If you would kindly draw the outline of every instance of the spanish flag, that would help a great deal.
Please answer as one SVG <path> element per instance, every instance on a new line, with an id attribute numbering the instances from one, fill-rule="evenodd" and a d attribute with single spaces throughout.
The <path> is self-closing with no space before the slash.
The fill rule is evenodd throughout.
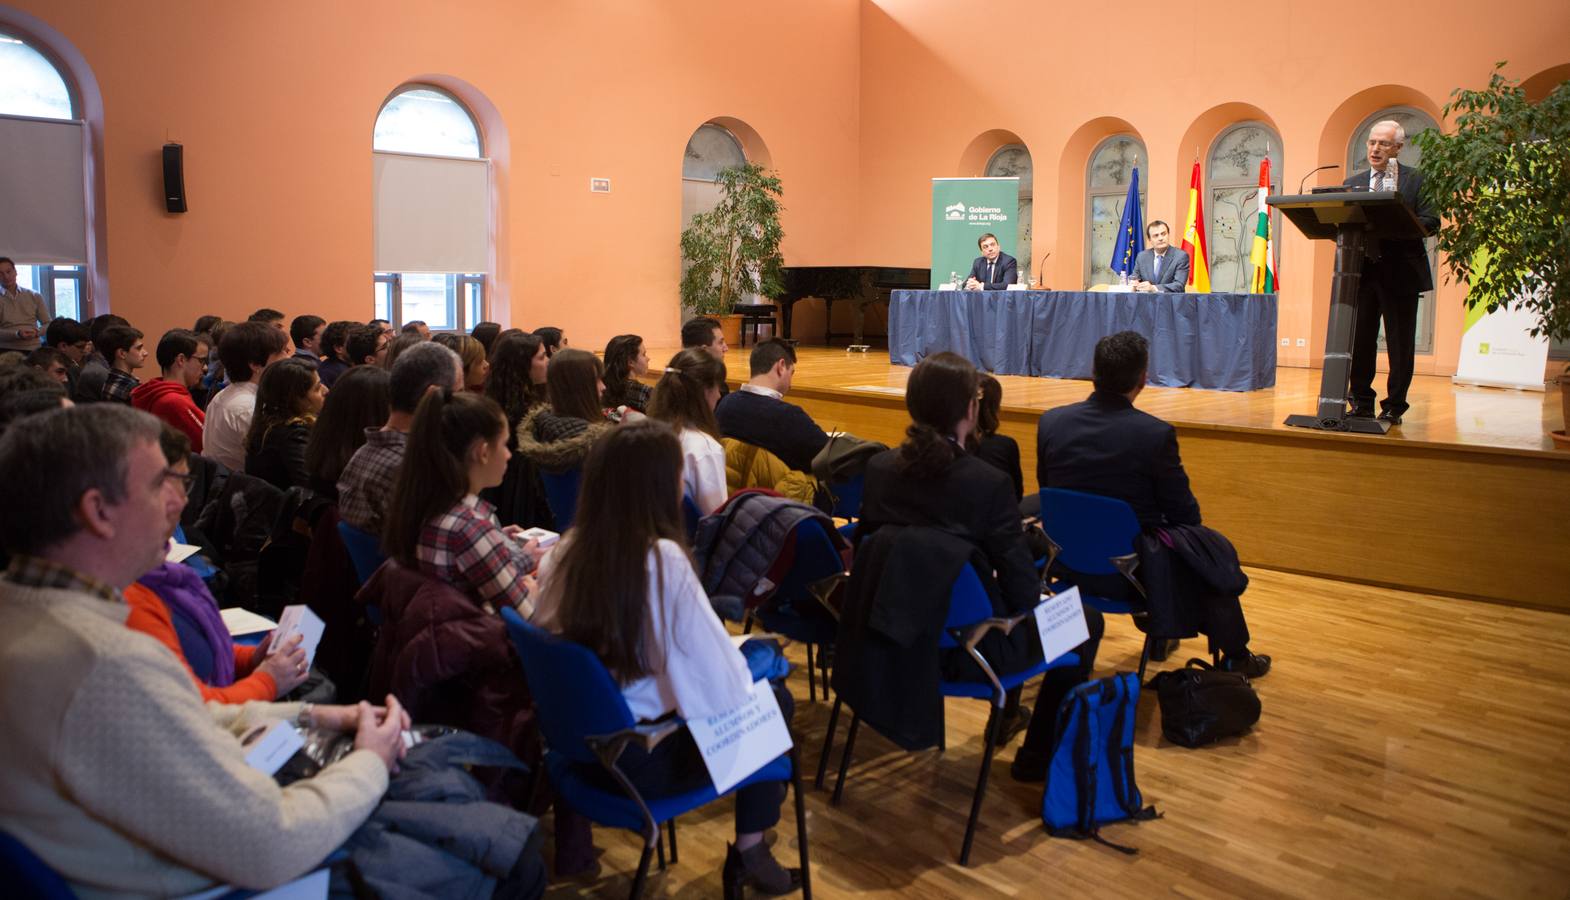
<path id="1" fill-rule="evenodd" d="M 1256 229 L 1251 252 L 1251 261 L 1254 268 L 1251 292 L 1256 294 L 1271 293 L 1276 290 L 1276 274 L 1272 267 L 1274 251 L 1270 225 L 1270 209 L 1266 202 L 1270 188 L 1268 156 L 1261 163 L 1257 205 L 1258 212 Z"/>
<path id="2" fill-rule="evenodd" d="M 1189 202 L 1181 246 L 1189 257 L 1191 265 L 1187 287 L 1187 291 L 1205 293 L 1211 290 L 1208 269 L 1208 243 L 1205 236 L 1205 221 L 1201 196 L 1202 182 L 1200 163 L 1196 158 L 1193 168 L 1188 198 Z"/>

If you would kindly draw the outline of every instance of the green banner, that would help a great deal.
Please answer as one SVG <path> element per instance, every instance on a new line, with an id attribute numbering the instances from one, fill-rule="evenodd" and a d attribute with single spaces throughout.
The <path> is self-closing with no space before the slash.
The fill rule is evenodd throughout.
<path id="1" fill-rule="evenodd" d="M 934 290 L 957 274 L 961 284 L 970 271 L 973 262 L 980 254 L 978 242 L 983 234 L 995 234 L 1003 253 L 1017 257 L 1019 179 L 1015 177 L 991 178 L 935 178 L 932 183 L 933 211 L 931 269 L 931 286 Z"/>

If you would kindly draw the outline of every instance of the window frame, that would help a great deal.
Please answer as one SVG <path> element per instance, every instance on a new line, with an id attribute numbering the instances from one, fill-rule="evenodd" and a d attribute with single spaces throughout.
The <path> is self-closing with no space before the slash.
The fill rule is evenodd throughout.
<path id="1" fill-rule="evenodd" d="M 373 122 L 372 145 L 373 152 L 392 153 L 420 156 L 434 156 L 458 159 L 469 159 L 488 160 L 485 133 L 474 113 L 464 101 L 451 91 L 436 85 L 424 82 L 409 82 L 401 85 L 384 99 Z M 476 156 L 463 156 L 447 153 L 432 153 L 400 149 L 382 148 L 376 146 L 376 125 L 386 112 L 388 106 L 399 97 L 414 91 L 429 91 L 444 96 L 463 112 L 475 134 L 477 150 Z"/>
<path id="2" fill-rule="evenodd" d="M 1017 177 L 1013 176 L 994 176 L 991 171 L 994 163 L 1006 151 L 1021 151 L 1030 164 L 1030 184 L 1021 183 L 1018 197 L 1016 215 L 1016 250 L 1019 255 L 1018 274 L 1029 284 L 1034 270 L 1032 265 L 1033 243 L 1033 205 L 1034 157 L 1027 145 L 1019 142 L 1010 142 L 999 146 L 991 153 L 982 168 L 982 177 Z M 1024 228 L 1024 217 L 1020 212 L 1028 205 L 1031 211 L 1030 224 Z"/>
<path id="3" fill-rule="evenodd" d="M 489 276 L 485 273 L 420 273 L 378 272 L 373 274 L 373 317 L 377 311 L 375 307 L 375 286 L 381 284 L 388 285 L 388 306 L 386 318 L 396 330 L 401 330 L 404 324 L 402 292 L 404 274 L 441 274 L 444 278 L 444 286 L 452 324 L 449 328 L 432 329 L 438 331 L 450 331 L 467 334 L 481 321 L 487 321 L 487 296 L 486 283 Z M 478 292 L 478 318 L 470 322 L 465 287 L 474 286 Z"/>
<path id="4" fill-rule="evenodd" d="M 1140 136 L 1131 132 L 1119 132 L 1105 137 L 1097 142 L 1086 159 L 1082 182 L 1084 189 L 1084 208 L 1082 219 L 1083 252 L 1082 257 L 1082 285 L 1087 288 L 1094 284 L 1092 278 L 1096 265 L 1093 255 L 1094 198 L 1103 197 L 1127 198 L 1127 185 L 1115 189 L 1091 187 L 1093 165 L 1100 153 L 1111 144 L 1119 140 L 1128 140 L 1139 146 L 1140 156 L 1148 175 L 1149 161 L 1148 147 Z M 1142 182 L 1139 196 L 1142 222 L 1148 219 L 1148 180 Z M 1143 237 L 1141 237 L 1141 249 L 1143 249 Z"/>
<path id="5" fill-rule="evenodd" d="M 1272 162 L 1268 194 L 1280 193 L 1284 144 L 1277 129 L 1264 121 L 1249 119 L 1231 123 L 1218 132 L 1208 146 L 1204 158 L 1203 175 L 1207 216 L 1207 242 L 1217 233 L 1214 216 L 1218 206 L 1215 202 L 1216 189 L 1236 189 L 1244 187 L 1258 188 L 1258 175 L 1257 168 L 1248 181 L 1227 179 L 1218 183 L 1215 178 L 1213 161 L 1216 149 L 1230 134 L 1243 128 L 1256 127 L 1268 133 L 1272 142 L 1266 156 Z M 1282 216 L 1279 210 L 1272 208 L 1270 225 L 1274 252 L 1271 262 L 1274 271 L 1279 274 L 1282 242 L 1281 237 Z M 1207 252 L 1213 258 L 1206 262 L 1214 279 L 1213 261 L 1215 248 L 1207 243 Z M 1280 286 L 1278 282 L 1275 293 L 1280 295 Z"/>
<path id="6" fill-rule="evenodd" d="M 10 23 L 0 20 L 0 36 L 7 37 L 31 49 L 41 57 L 52 67 L 64 86 L 69 104 L 69 116 L 64 119 L 48 116 L 25 115 L 0 111 L 0 115 L 19 118 L 39 119 L 45 121 L 73 121 L 85 123 L 82 111 L 81 95 L 62 60 L 45 44 L 31 37 Z"/>

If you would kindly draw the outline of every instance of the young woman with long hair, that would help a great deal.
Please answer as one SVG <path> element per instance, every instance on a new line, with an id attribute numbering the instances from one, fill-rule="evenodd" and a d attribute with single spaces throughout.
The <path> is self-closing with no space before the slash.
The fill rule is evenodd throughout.
<path id="1" fill-rule="evenodd" d="M 999 433 L 1002 386 L 996 378 L 982 372 L 979 376 L 980 388 L 977 423 L 967 448 L 979 458 L 1009 475 L 1013 484 L 1016 502 L 1023 498 L 1023 481 L 1019 445 L 1013 438 Z"/>
<path id="2" fill-rule="evenodd" d="M 602 399 L 602 405 L 607 408 L 622 406 L 647 414 L 651 390 L 649 386 L 637 380 L 637 376 L 647 374 L 649 361 L 642 337 L 637 335 L 627 334 L 614 337 L 607 343 L 603 356 L 605 389 Z"/>
<path id="3" fill-rule="evenodd" d="M 361 366 L 343 373 L 336 386 L 330 391 L 306 444 L 305 463 L 309 485 L 317 494 L 336 499 L 337 483 L 354 452 L 365 444 L 367 432 L 380 429 L 387 420 L 390 410 L 390 374 L 382 368 Z"/>
<path id="4" fill-rule="evenodd" d="M 685 494 L 692 499 L 702 514 L 708 514 L 723 504 L 728 496 L 725 451 L 719 442 L 720 432 L 713 412 L 726 377 L 726 368 L 721 360 L 700 349 L 688 349 L 678 353 L 669 362 L 655 388 L 647 411 L 650 418 L 665 422 L 678 432 L 684 459 L 683 479 Z"/>
<path id="5" fill-rule="evenodd" d="M 535 329 L 532 333 L 541 338 L 548 356 L 554 357 L 557 352 L 570 345 L 562 329 L 554 326 L 543 326 Z"/>
<path id="6" fill-rule="evenodd" d="M 547 472 L 563 472 L 581 466 L 593 442 L 606 430 L 614 426 L 607 418 L 600 401 L 604 386 L 602 381 L 603 367 L 598 357 L 586 351 L 567 348 L 557 351 L 549 361 L 546 384 L 548 403 L 532 410 L 517 426 L 517 450 Z"/>
<path id="7" fill-rule="evenodd" d="M 487 355 L 491 352 L 497 338 L 502 331 L 498 323 L 486 321 L 476 324 L 470 335 L 480 342 L 484 348 Z"/>
<path id="8" fill-rule="evenodd" d="M 543 527 L 557 531 L 540 480 L 537 467 L 531 458 L 518 451 L 518 428 L 525 416 L 545 402 L 545 385 L 549 360 L 538 336 L 518 331 L 500 336 L 494 345 L 490 359 L 491 371 L 485 386 L 485 394 L 499 404 L 508 420 L 509 448 L 515 452 L 501 485 L 483 492 L 480 496 L 495 507 L 497 518 L 501 523 Z"/>
<path id="9" fill-rule="evenodd" d="M 453 340 L 447 345 L 457 353 L 462 360 L 465 376 L 465 390 L 472 393 L 482 393 L 491 372 L 491 368 L 484 345 L 474 337 L 466 335 L 452 335 Z"/>
<path id="10" fill-rule="evenodd" d="M 616 427 L 595 445 L 586 460 L 575 525 L 543 563 L 535 623 L 593 651 L 617 680 L 631 711 L 639 720 L 654 721 L 672 712 L 689 719 L 728 712 L 750 701 L 752 679 L 745 661 L 712 608 L 687 553 L 680 509 L 682 450 L 674 431 L 662 423 L 644 420 Z M 725 895 L 730 898 L 744 883 L 772 895 L 799 888 L 801 872 L 780 867 L 762 841 L 763 832 L 777 823 L 785 786 L 766 782 L 736 791 L 736 842 L 729 847 L 725 864 Z M 647 753 L 629 747 L 618 766 L 640 790 L 667 794 L 699 789 L 710 781 L 690 732 L 683 730 Z M 777 689 L 787 721 L 792 706 L 789 695 Z M 586 778 L 606 778 L 597 766 L 584 772 Z"/>
<path id="11" fill-rule="evenodd" d="M 983 581 L 995 578 L 994 613 L 1002 618 L 1030 611 L 1038 602 L 1040 588 L 1009 476 L 965 451 L 978 426 L 981 383 L 975 366 L 959 355 L 943 351 L 923 359 L 912 372 L 906 387 L 906 405 L 913 421 L 902 444 L 873 458 L 867 466 L 864 498 L 856 538 L 858 545 L 884 525 L 922 526 L 965 538 L 987 557 Z M 1102 617 L 1091 607 L 1084 608 L 1091 638 L 1077 649 L 1081 665 L 1050 670 L 1044 678 L 1034 717 L 1019 704 L 1019 692 L 1011 692 L 1000 727 L 1000 745 L 1028 724 L 1028 733 L 1014 764 L 1019 777 L 1043 771 L 1051 748 L 1056 711 L 1063 694 L 1089 676 L 1102 631 Z M 1007 635 L 992 631 L 977 647 L 1000 674 L 1020 671 L 1040 661 L 1042 649 L 1029 622 Z M 979 667 L 962 651 L 945 653 L 942 665 L 947 680 L 986 681 Z M 949 586 L 937 585 L 946 597 Z"/>
<path id="12" fill-rule="evenodd" d="M 294 486 L 309 487 L 309 480 L 305 460 L 306 448 L 312 428 L 323 407 L 327 390 L 318 377 L 315 363 L 305 359 L 291 358 L 273 363 L 264 370 L 257 388 L 254 412 L 245 441 L 245 473 L 265 480 L 284 491 Z"/>

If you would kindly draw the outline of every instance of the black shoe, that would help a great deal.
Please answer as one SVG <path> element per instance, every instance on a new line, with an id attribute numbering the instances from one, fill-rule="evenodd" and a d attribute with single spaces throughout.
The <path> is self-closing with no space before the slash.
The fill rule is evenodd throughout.
<path id="1" fill-rule="evenodd" d="M 1262 678 L 1270 671 L 1272 662 L 1271 657 L 1267 655 L 1259 655 L 1245 650 L 1241 655 L 1224 655 L 1220 667 L 1224 671 L 1241 674 L 1250 679 Z"/>
<path id="2" fill-rule="evenodd" d="M 1023 748 L 1016 756 L 1010 768 L 1010 775 L 1013 780 L 1023 783 L 1041 783 L 1045 782 L 1051 758 L 1034 754 L 1027 754 Z"/>
<path id="3" fill-rule="evenodd" d="M 1179 647 L 1180 643 L 1179 639 L 1157 639 L 1152 643 L 1148 658 L 1151 662 L 1165 662 Z"/>
<path id="4" fill-rule="evenodd" d="M 1015 710 L 1013 714 L 1003 721 L 1000 728 L 996 748 L 1002 748 L 1027 729 L 1032 712 L 1031 708 L 1021 703 Z"/>
<path id="5" fill-rule="evenodd" d="M 1375 418 L 1375 413 L 1371 407 L 1354 406 L 1349 409 L 1347 413 L 1347 418 Z"/>
<path id="6" fill-rule="evenodd" d="M 1402 422 L 1402 415 L 1393 413 L 1388 410 L 1384 410 L 1378 416 L 1379 420 L 1389 422 L 1391 426 L 1399 426 Z"/>
<path id="7" fill-rule="evenodd" d="M 800 868 L 784 868 L 773 858 L 766 843 L 759 843 L 745 851 L 738 851 L 733 844 L 727 846 L 726 858 L 722 872 L 723 897 L 727 900 L 741 900 L 747 887 L 766 895 L 777 896 L 791 893 L 801 889 L 802 880 Z"/>

